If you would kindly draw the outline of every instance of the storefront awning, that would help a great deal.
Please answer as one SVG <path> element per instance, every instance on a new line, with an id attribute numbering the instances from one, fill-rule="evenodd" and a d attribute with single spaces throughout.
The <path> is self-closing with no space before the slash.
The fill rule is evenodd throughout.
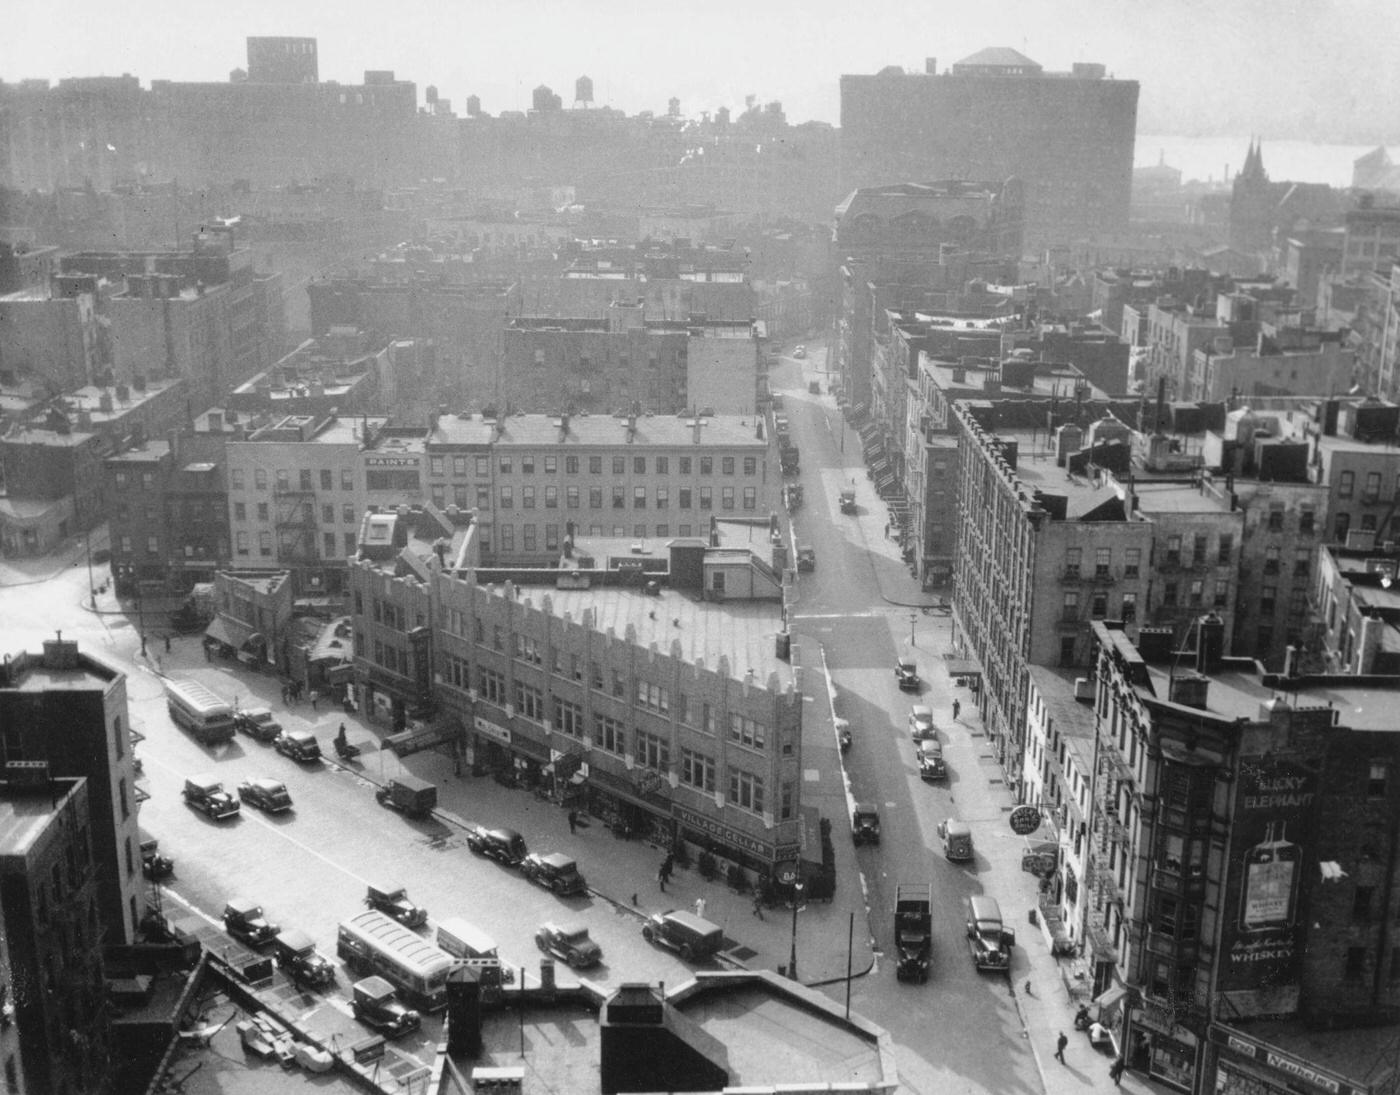
<path id="1" fill-rule="evenodd" d="M 980 677 L 982 672 L 978 663 L 969 659 L 946 658 L 945 663 L 948 673 L 955 677 Z"/>
<path id="2" fill-rule="evenodd" d="M 1092 1003 L 1103 1009 L 1111 1008 L 1118 1004 L 1129 992 L 1128 986 L 1115 984 L 1093 999 Z"/>
<path id="3" fill-rule="evenodd" d="M 205 634 L 207 638 L 236 649 L 243 648 L 250 637 L 253 633 L 247 628 L 224 616 L 216 616 L 206 629 Z"/>

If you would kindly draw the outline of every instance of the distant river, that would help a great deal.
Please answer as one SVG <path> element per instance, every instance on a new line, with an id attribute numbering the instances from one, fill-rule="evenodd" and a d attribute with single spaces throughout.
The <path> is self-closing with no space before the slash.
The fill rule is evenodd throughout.
<path id="1" fill-rule="evenodd" d="M 1135 166 L 1152 166 L 1164 156 L 1166 164 L 1181 170 L 1184 183 L 1193 180 L 1220 182 L 1231 177 L 1241 169 L 1249 146 L 1250 137 L 1202 137 L 1156 136 L 1138 133 L 1135 147 Z M 1351 186 L 1353 160 L 1375 149 L 1376 145 L 1340 145 L 1265 138 L 1262 143 L 1263 164 L 1271 180 L 1322 183 L 1338 187 Z M 1392 149 L 1392 159 L 1398 154 Z"/>

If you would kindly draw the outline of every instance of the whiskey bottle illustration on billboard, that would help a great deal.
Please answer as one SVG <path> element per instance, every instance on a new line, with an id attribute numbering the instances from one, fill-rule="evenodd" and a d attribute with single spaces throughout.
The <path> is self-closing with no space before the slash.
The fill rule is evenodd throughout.
<path id="1" fill-rule="evenodd" d="M 1294 918 L 1301 862 L 1301 848 L 1286 839 L 1286 822 L 1268 823 L 1264 840 L 1247 850 L 1244 861 L 1244 881 L 1241 912 L 1241 930 L 1245 932 L 1281 931 L 1290 927 Z"/>

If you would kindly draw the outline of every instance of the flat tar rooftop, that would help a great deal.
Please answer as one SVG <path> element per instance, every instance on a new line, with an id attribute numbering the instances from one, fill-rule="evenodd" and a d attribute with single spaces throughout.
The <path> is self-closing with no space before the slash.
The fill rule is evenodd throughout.
<path id="1" fill-rule="evenodd" d="M 567 431 L 562 427 L 559 415 L 527 414 L 504 418 L 497 422 L 474 415 L 468 417 L 442 416 L 428 439 L 430 445 L 480 445 L 537 447 L 555 444 L 582 447 L 605 447 L 611 450 L 624 443 L 639 447 L 741 446 L 750 445 L 765 447 L 757 432 L 759 420 L 755 415 L 704 415 L 697 419 L 692 415 L 669 416 L 645 414 L 633 417 L 602 415 L 575 415 L 567 417 Z"/>

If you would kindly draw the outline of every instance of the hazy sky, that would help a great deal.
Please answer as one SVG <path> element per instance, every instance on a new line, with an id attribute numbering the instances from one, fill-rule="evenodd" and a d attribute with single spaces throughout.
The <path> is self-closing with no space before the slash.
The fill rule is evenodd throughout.
<path id="1" fill-rule="evenodd" d="M 391 69 L 423 88 L 434 83 L 460 114 L 467 94 L 476 93 L 487 113 L 528 108 L 532 88 L 547 83 L 570 105 L 575 76 L 593 76 L 596 102 L 628 111 L 662 111 L 673 94 L 689 116 L 724 105 L 741 110 L 746 94 L 782 102 L 790 120 L 839 120 L 839 74 L 873 72 L 889 64 L 922 70 L 925 56 L 937 57 L 940 69 L 988 45 L 1012 46 L 1053 71 L 1079 61 L 1101 61 L 1110 73 L 1142 83 L 1141 124 L 1147 130 L 1257 132 L 1276 138 L 1347 124 L 1370 140 L 1400 134 L 1400 0 L 996 0 L 987 4 L 934 0 L 649 0 L 434 0 L 140 0 L 129 4 L 106 0 L 10 0 L 0 36 L 0 79 L 132 73 L 142 79 L 222 80 L 245 63 L 246 35 L 316 36 L 322 78 L 359 83 L 365 69 Z"/>

